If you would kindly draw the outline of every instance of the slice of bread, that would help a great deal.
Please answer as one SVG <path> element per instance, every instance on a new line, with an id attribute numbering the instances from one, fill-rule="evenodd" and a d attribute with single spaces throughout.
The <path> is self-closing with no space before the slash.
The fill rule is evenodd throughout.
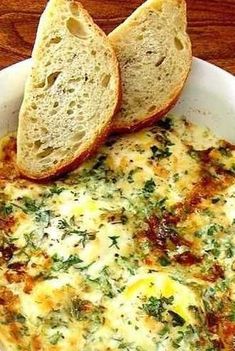
<path id="1" fill-rule="evenodd" d="M 107 37 L 93 21 L 87 12 L 80 3 L 68 0 L 50 0 L 40 20 L 35 46 L 33 52 L 33 68 L 26 85 L 24 98 L 19 117 L 17 156 L 17 162 L 20 172 L 28 178 L 38 180 L 45 180 L 71 170 L 78 166 L 82 161 L 95 151 L 110 130 L 111 119 L 117 108 L 120 95 L 120 77 L 118 63 L 115 53 Z"/>
<path id="2" fill-rule="evenodd" d="M 142 127 L 150 124 L 167 113 L 176 102 L 183 87 L 191 67 L 192 58 L 191 45 L 189 37 L 186 32 L 186 5 L 184 0 L 148 0 L 141 6 L 122 24 L 109 34 L 109 38 L 116 52 L 120 64 L 122 80 L 123 100 L 120 112 L 113 118 L 113 131 L 118 132 L 126 132 L 136 130 Z"/>

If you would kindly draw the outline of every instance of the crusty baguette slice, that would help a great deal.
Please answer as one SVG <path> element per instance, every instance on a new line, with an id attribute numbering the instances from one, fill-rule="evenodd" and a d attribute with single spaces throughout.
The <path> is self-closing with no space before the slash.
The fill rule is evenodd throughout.
<path id="1" fill-rule="evenodd" d="M 190 70 L 192 59 L 191 45 L 189 37 L 186 32 L 186 5 L 184 0 L 148 0 L 141 6 L 122 24 L 109 34 L 109 38 L 115 50 L 120 64 L 122 80 L 123 100 L 120 112 L 113 118 L 113 131 L 119 132 L 132 131 L 150 124 L 167 113 L 177 100 Z"/>
<path id="2" fill-rule="evenodd" d="M 33 52 L 33 66 L 31 74 L 26 84 L 24 99 L 19 116 L 17 155 L 17 161 L 20 172 L 28 178 L 38 180 L 44 180 L 73 169 L 77 166 L 96 149 L 98 144 L 105 138 L 110 129 L 111 119 L 115 112 L 118 105 L 120 90 L 120 77 L 118 63 L 115 53 L 108 39 L 102 31 L 96 26 L 87 12 L 80 3 L 68 0 L 50 0 L 40 20 L 35 46 Z"/>

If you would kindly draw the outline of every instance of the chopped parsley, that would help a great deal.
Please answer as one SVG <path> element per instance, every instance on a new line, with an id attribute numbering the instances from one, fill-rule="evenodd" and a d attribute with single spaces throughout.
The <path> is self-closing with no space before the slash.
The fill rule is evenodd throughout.
<path id="1" fill-rule="evenodd" d="M 109 238 L 112 242 L 110 246 L 109 247 L 109 248 L 114 247 L 118 248 L 116 249 L 120 249 L 120 247 L 118 245 L 118 239 L 121 237 L 117 236 L 109 236 Z"/>
<path id="2" fill-rule="evenodd" d="M 207 235 L 212 236 L 217 232 L 218 232 L 218 231 L 220 228 L 221 227 L 215 224 L 214 224 L 210 226 L 207 231 Z"/>
<path id="3" fill-rule="evenodd" d="M 220 147 L 218 150 L 222 156 L 228 157 L 232 157 L 233 155 L 232 156 L 232 151 L 228 148 L 224 147 Z"/>
<path id="4" fill-rule="evenodd" d="M 49 210 L 43 210 L 41 211 L 40 211 L 35 214 L 35 218 L 36 222 L 41 223 L 42 223 L 45 228 L 46 228 L 50 225 L 51 217 L 51 211 Z"/>
<path id="5" fill-rule="evenodd" d="M 111 272 L 108 266 L 105 266 L 97 278 L 93 279 L 88 276 L 88 280 L 92 283 L 90 284 L 94 284 L 98 285 L 101 290 L 106 297 L 113 298 L 115 295 L 115 289 L 113 285 L 112 276 Z"/>
<path id="6" fill-rule="evenodd" d="M 56 272 L 61 271 L 66 272 L 68 271 L 70 267 L 76 266 L 83 262 L 77 255 L 70 255 L 68 259 L 66 260 L 63 259 L 65 258 L 60 257 L 56 254 L 52 256 L 53 265 L 52 266 L 52 270 Z"/>
<path id="7" fill-rule="evenodd" d="M 183 326 L 185 324 L 185 320 L 178 314 L 175 312 L 171 310 L 170 310 L 167 312 L 171 315 L 172 319 L 172 322 L 173 326 Z"/>
<path id="8" fill-rule="evenodd" d="M 169 259 L 165 256 L 161 256 L 163 257 L 160 257 L 159 262 L 161 266 L 165 267 L 171 265 L 171 263 Z"/>
<path id="9" fill-rule="evenodd" d="M 70 224 L 68 223 L 66 219 L 61 219 L 63 220 L 59 220 L 58 224 L 58 228 L 61 229 L 65 229 L 70 228 Z M 74 217 L 72 217 L 70 221 L 74 222 L 72 221 L 74 221 Z"/>
<path id="10" fill-rule="evenodd" d="M 199 153 L 196 149 L 195 151 L 192 147 L 189 147 L 188 151 L 188 155 L 193 159 L 197 161 L 199 161 L 200 157 L 199 158 Z"/>
<path id="11" fill-rule="evenodd" d="M 90 307 L 90 303 L 77 297 L 74 297 L 72 300 L 71 304 L 70 313 L 72 317 L 79 321 L 86 319 L 86 313 L 91 309 Z"/>
<path id="12" fill-rule="evenodd" d="M 38 247 L 36 238 L 36 234 L 33 232 L 29 233 L 24 233 L 23 237 L 24 235 L 25 244 L 18 253 L 19 255 L 23 254 L 27 257 L 30 258 L 31 254 L 35 251 L 36 251 Z"/>
<path id="13" fill-rule="evenodd" d="M 23 209 L 25 213 L 34 213 L 40 210 L 41 206 L 41 204 L 39 204 L 34 200 L 28 197 L 24 197 L 22 198 L 23 206 L 24 206 Z"/>
<path id="14" fill-rule="evenodd" d="M 150 297 L 147 303 L 143 305 L 143 309 L 147 314 L 148 315 L 155 318 L 157 320 L 162 322 L 163 320 L 163 313 L 167 311 L 169 306 L 172 305 L 173 301 L 174 301 L 174 297 L 172 296 L 168 298 L 162 297 L 159 299 L 155 297 L 151 296 L 153 297 Z"/>
<path id="15" fill-rule="evenodd" d="M 154 146 L 151 147 L 152 155 L 151 159 L 154 160 L 155 160 L 159 161 L 165 158 L 171 157 L 172 153 L 169 148 L 170 147 L 166 147 L 163 149 L 161 149 L 154 145 Z"/>
<path id="16" fill-rule="evenodd" d="M 107 155 L 102 155 L 98 157 L 98 161 L 94 164 L 93 169 L 94 170 L 100 169 L 105 167 L 105 162 L 107 158 Z"/>
<path id="17" fill-rule="evenodd" d="M 59 344 L 58 343 L 59 341 L 64 338 L 63 334 L 61 332 L 57 331 L 56 333 L 52 335 L 49 339 L 49 342 L 53 345 Z"/>
<path id="18" fill-rule="evenodd" d="M 5 202 L 0 202 L 0 215 L 3 215 L 1 216 L 6 217 L 10 215 L 11 213 L 12 215 L 13 210 L 13 206 L 11 204 L 3 203 Z"/>
<path id="19" fill-rule="evenodd" d="M 127 178 L 128 183 L 134 183 L 133 175 L 139 171 L 143 169 L 140 167 L 136 167 L 136 168 L 131 170 L 128 175 Z"/>
<path id="20" fill-rule="evenodd" d="M 60 187 L 56 184 L 52 184 L 54 185 L 49 189 L 50 195 L 60 195 L 65 189 L 64 187 Z"/>
<path id="21" fill-rule="evenodd" d="M 175 183 L 179 181 L 180 177 L 179 173 L 175 173 L 173 176 L 173 180 Z"/>
<path id="22" fill-rule="evenodd" d="M 146 199 L 149 198 L 152 193 L 154 193 L 156 186 L 156 185 L 153 179 L 149 179 L 151 180 L 146 181 L 144 185 L 143 192 L 143 194 Z"/>
<path id="23" fill-rule="evenodd" d="M 18 323 L 24 324 L 26 321 L 26 317 L 25 317 L 21 314 L 17 314 L 15 318 Z"/>
<path id="24" fill-rule="evenodd" d="M 163 129 L 166 130 L 170 130 L 172 127 L 172 119 L 168 117 L 167 117 L 163 119 L 162 119 L 157 122 L 157 126 L 158 126 Z"/>
<path id="25" fill-rule="evenodd" d="M 235 302 L 233 302 L 232 305 L 232 309 L 229 316 L 230 321 L 235 322 Z"/>
<path id="26" fill-rule="evenodd" d="M 95 240 L 96 236 L 96 233 L 92 232 L 88 232 L 87 230 L 80 230 L 77 226 L 75 222 L 75 218 L 73 215 L 68 222 L 66 219 L 63 219 L 59 220 L 58 224 L 58 228 L 62 230 L 63 230 L 63 234 L 61 238 L 62 240 L 71 235 L 76 235 L 79 237 L 78 244 L 82 244 L 83 247 L 85 247 L 86 243 L 90 241 Z"/>

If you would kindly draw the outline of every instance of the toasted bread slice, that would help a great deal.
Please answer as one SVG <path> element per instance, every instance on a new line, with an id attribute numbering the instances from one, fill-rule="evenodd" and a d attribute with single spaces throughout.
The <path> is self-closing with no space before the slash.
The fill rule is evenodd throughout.
<path id="1" fill-rule="evenodd" d="M 190 70 L 192 59 L 191 45 L 189 37 L 186 32 L 186 5 L 184 0 L 148 0 L 141 6 L 122 24 L 109 34 L 109 38 L 116 52 L 121 67 L 121 71 L 123 90 L 123 100 L 120 112 L 113 118 L 113 130 L 117 132 L 133 131 L 150 124 L 167 113 L 177 100 Z"/>
<path id="2" fill-rule="evenodd" d="M 31 179 L 42 180 L 59 175 L 76 167 L 87 157 L 96 150 L 97 146 L 106 136 L 110 128 L 111 119 L 118 105 L 120 90 L 120 77 L 118 63 L 115 53 L 106 35 L 100 30 L 80 3 L 68 0 L 50 0 L 41 18 L 38 30 L 37 37 L 33 53 L 33 68 L 26 85 L 24 98 L 19 117 L 17 163 L 21 173 Z"/>

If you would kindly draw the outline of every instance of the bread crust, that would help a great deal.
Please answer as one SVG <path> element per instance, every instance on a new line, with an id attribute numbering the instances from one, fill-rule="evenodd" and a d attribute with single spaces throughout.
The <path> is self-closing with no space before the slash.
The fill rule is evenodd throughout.
<path id="1" fill-rule="evenodd" d="M 113 134 L 120 134 L 131 133 L 136 132 L 144 128 L 145 128 L 149 127 L 155 123 L 163 117 L 174 107 L 178 100 L 180 95 L 180 92 L 171 102 L 168 106 L 155 114 L 147 117 L 143 120 L 133 125 L 128 125 L 130 126 L 125 125 L 121 125 L 113 126 L 112 131 Z"/>
<path id="2" fill-rule="evenodd" d="M 107 124 L 103 130 L 97 137 L 93 144 L 90 147 L 90 148 L 84 151 L 76 158 L 71 162 L 62 165 L 52 173 L 53 172 L 48 172 L 45 176 L 39 177 L 35 177 L 34 175 L 24 171 L 24 169 L 21 169 L 20 165 L 18 165 L 18 169 L 20 174 L 26 179 L 40 183 L 45 183 L 53 180 L 68 173 L 73 171 L 79 167 L 82 163 L 97 152 L 100 146 L 104 143 L 107 138 L 112 132 L 112 118 Z M 121 82 L 119 79 L 119 86 L 117 94 L 118 94 L 118 98 L 116 106 L 112 116 L 113 116 L 119 111 L 121 104 L 122 98 L 121 100 L 122 95 Z"/>
<path id="3" fill-rule="evenodd" d="M 41 183 L 44 183 L 52 180 L 64 175 L 65 174 L 75 170 L 77 168 L 87 159 L 92 156 L 97 152 L 99 148 L 104 142 L 111 133 L 112 131 L 112 119 L 106 125 L 102 132 L 99 134 L 94 142 L 90 147 L 90 148 L 84 151 L 76 158 L 69 163 L 60 165 L 57 169 L 48 173 L 41 177 L 36 177 L 28 172 L 26 172 L 21 168 L 18 163 L 18 169 L 20 173 L 24 178 Z M 122 94 L 121 87 L 121 82 L 119 82 L 118 97 L 117 103 L 113 115 L 117 113 L 120 107 Z"/>
<path id="4" fill-rule="evenodd" d="M 188 35 L 188 58 L 186 63 L 184 64 L 188 66 L 185 71 L 182 79 L 180 83 L 174 90 L 171 100 L 166 102 L 165 104 L 157 108 L 144 116 L 138 116 L 138 113 L 134 116 L 137 121 L 130 120 L 121 116 L 114 116 L 113 123 L 112 132 L 118 134 L 124 133 L 128 133 L 140 130 L 141 128 L 148 127 L 168 113 L 171 109 L 177 102 L 183 89 L 188 76 L 191 70 L 192 60 L 192 49 L 190 39 Z M 133 13 L 130 17 L 125 20 L 119 27 L 115 28 L 113 32 L 109 34 L 111 41 L 115 47 L 122 38 L 125 37 L 125 31 L 133 24 L 132 22 L 133 18 L 138 18 L 138 15 L 144 10 L 145 6 L 150 8 L 152 7 L 154 8 L 155 3 L 158 4 L 158 0 L 149 0 L 144 3 L 137 9 Z M 182 6 L 183 15 L 186 19 L 186 4 L 185 0 L 173 0 L 177 6 Z M 164 1 L 159 2 L 160 6 Z"/>
<path id="5" fill-rule="evenodd" d="M 51 171 L 41 177 L 36 177 L 32 174 L 26 173 L 21 169 L 19 165 L 18 166 L 19 171 L 22 176 L 27 179 L 33 181 L 40 183 L 45 183 L 56 179 L 70 172 L 75 170 L 77 168 L 88 158 L 95 154 L 100 146 L 101 146 L 106 139 L 109 134 L 110 134 L 111 128 L 111 122 L 109 122 L 105 129 L 102 132 L 96 139 L 94 143 L 90 146 L 90 148 L 84 151 L 75 159 L 73 161 L 66 164 L 61 165 L 61 166 L 54 170 L 53 175 Z"/>
<path id="6" fill-rule="evenodd" d="M 43 174 L 40 174 L 32 172 L 25 166 L 26 164 L 25 160 L 22 165 L 21 159 L 17 159 L 17 163 L 18 169 L 21 175 L 27 179 L 35 181 L 42 182 L 48 181 L 58 177 L 77 168 L 83 162 L 89 157 L 94 154 L 110 133 L 112 126 L 112 117 L 117 113 L 121 106 L 122 86 L 120 76 L 120 69 L 118 61 L 115 52 L 110 43 L 104 32 L 95 24 L 92 18 L 89 14 L 84 8 L 81 3 L 73 0 L 71 3 L 76 4 L 86 17 L 91 21 L 92 21 L 96 31 L 104 38 L 106 42 L 109 47 L 110 52 L 112 56 L 111 58 L 113 67 L 113 73 L 117 82 L 115 94 L 116 98 L 116 102 L 110 115 L 108 122 L 107 122 L 88 148 L 84 150 L 78 155 L 64 163 L 56 165 L 55 167 L 51 169 L 47 172 L 43 172 Z M 20 118 L 24 118 L 23 114 Z M 18 140 L 18 146 L 20 141 Z"/>
<path id="7" fill-rule="evenodd" d="M 117 124 L 113 123 L 111 132 L 114 134 L 119 134 L 130 133 L 135 132 L 152 125 L 162 118 L 175 106 L 179 99 L 184 88 L 186 82 L 191 71 L 191 65 L 187 75 L 182 85 L 179 89 L 177 89 L 175 94 L 171 101 L 164 106 L 160 111 L 157 109 L 151 114 L 147 116 L 143 120 L 139 121 L 135 124 L 126 125 L 124 124 Z"/>

